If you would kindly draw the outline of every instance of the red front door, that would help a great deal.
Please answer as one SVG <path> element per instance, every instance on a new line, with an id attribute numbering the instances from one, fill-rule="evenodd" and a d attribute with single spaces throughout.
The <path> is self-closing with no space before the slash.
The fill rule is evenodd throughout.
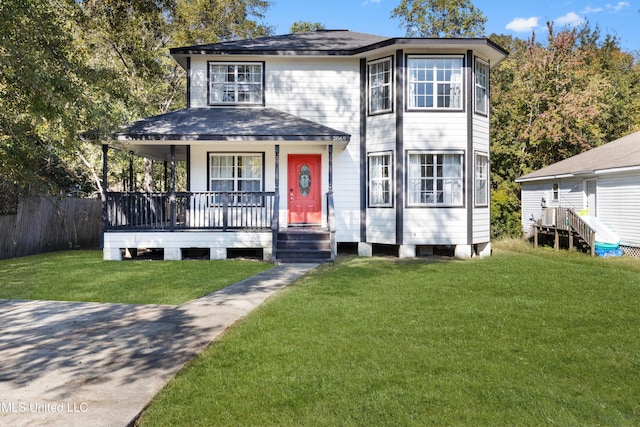
<path id="1" fill-rule="evenodd" d="M 321 155 L 317 154 L 305 154 L 299 155 L 288 155 L 288 220 L 289 224 L 321 224 L 322 220 L 322 206 L 321 189 L 322 185 L 321 164 Z"/>

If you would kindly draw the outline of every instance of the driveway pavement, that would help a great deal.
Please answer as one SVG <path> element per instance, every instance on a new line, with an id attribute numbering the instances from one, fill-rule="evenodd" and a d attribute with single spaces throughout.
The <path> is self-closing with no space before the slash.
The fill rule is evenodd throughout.
<path id="1" fill-rule="evenodd" d="M 126 426 L 132 423 L 157 392 L 193 357 L 224 332 L 228 327 L 251 311 L 277 290 L 291 283 L 314 268 L 317 264 L 283 264 L 206 296 L 180 306 L 0 300 L 0 426 Z"/>

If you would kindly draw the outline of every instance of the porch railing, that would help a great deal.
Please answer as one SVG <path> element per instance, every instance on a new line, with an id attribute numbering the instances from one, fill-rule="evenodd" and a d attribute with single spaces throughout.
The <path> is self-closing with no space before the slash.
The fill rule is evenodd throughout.
<path id="1" fill-rule="evenodd" d="M 209 229 L 226 231 L 239 230 L 271 230 L 274 215 L 275 199 L 275 192 L 175 192 L 175 203 L 171 204 L 171 193 L 106 192 L 106 217 L 105 230 L 171 231 L 176 230 Z"/>

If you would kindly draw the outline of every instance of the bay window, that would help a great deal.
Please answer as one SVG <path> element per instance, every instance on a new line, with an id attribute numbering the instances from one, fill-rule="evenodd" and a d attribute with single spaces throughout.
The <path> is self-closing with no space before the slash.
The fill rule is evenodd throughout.
<path id="1" fill-rule="evenodd" d="M 393 207 L 392 198 L 392 176 L 393 172 L 392 165 L 392 157 L 390 153 L 377 153 L 368 155 L 368 167 L 369 185 L 368 198 L 370 207 Z"/>
<path id="2" fill-rule="evenodd" d="M 489 66 L 485 63 L 477 59 L 475 61 L 475 112 L 486 115 L 488 112 L 488 99 L 489 95 L 488 91 L 489 85 Z"/>
<path id="3" fill-rule="evenodd" d="M 463 153 L 431 153 L 409 152 L 408 156 L 407 191 L 407 206 L 463 206 Z"/>
<path id="4" fill-rule="evenodd" d="M 488 193 L 489 183 L 489 159 L 488 155 L 481 153 L 476 153 L 475 158 L 475 163 L 474 167 L 475 171 L 475 206 L 487 206 L 489 197 Z"/>
<path id="5" fill-rule="evenodd" d="M 462 71 L 463 57 L 442 57 L 408 56 L 408 109 L 431 109 L 462 110 L 462 105 L 463 86 Z"/>
<path id="6" fill-rule="evenodd" d="M 387 112 L 392 111 L 392 70 L 391 59 L 387 59 L 368 64 L 368 70 L 369 96 L 369 114 Z"/>

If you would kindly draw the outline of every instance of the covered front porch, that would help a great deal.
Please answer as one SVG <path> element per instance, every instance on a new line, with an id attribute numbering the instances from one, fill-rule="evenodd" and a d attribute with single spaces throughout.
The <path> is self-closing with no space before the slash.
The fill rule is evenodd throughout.
<path id="1" fill-rule="evenodd" d="M 349 140 L 349 135 L 291 115 L 270 109 L 211 108 L 207 109 L 189 109 L 150 118 L 135 123 L 118 136 L 118 142 L 113 148 L 128 150 L 138 155 L 167 163 L 167 191 L 146 192 L 130 191 L 109 191 L 108 173 L 109 145 L 103 145 L 103 243 L 105 260 L 119 260 L 132 249 L 161 249 L 165 260 L 183 259 L 185 251 L 198 248 L 207 250 L 211 259 L 226 259 L 230 249 L 259 249 L 264 260 L 278 261 L 278 240 L 289 226 L 306 227 L 328 232 L 331 237 L 331 257 L 335 256 L 335 214 L 333 196 L 333 163 L 334 145 L 344 149 Z M 212 158 L 223 156 L 237 162 L 250 157 L 257 159 L 252 179 L 239 167 L 229 172 L 229 179 L 221 180 L 211 171 Z M 315 191 L 320 199 L 315 204 L 321 216 L 293 215 L 294 198 L 306 197 Z M 317 171 L 304 164 L 299 178 L 292 178 L 291 153 L 298 157 L 305 153 L 320 162 Z M 179 160 L 186 163 L 186 191 L 176 191 L 176 164 Z M 281 187 L 281 146 L 287 154 L 282 180 L 286 182 Z M 228 187 L 223 191 L 217 187 L 221 183 Z M 232 153 L 251 153 L 243 157 Z M 243 187 L 254 187 L 249 191 L 242 191 Z M 253 121 L 256 126 L 248 126 Z"/>

